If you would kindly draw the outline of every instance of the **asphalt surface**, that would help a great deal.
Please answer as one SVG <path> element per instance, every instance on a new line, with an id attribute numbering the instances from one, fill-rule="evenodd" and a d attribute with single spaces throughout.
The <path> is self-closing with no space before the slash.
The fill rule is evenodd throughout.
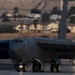
<path id="1" fill-rule="evenodd" d="M 29 64 L 31 65 L 27 68 L 27 72 L 16 72 L 16 70 L 14 68 L 14 64 L 11 63 L 11 60 L 0 60 L 0 75 L 75 75 L 75 65 L 71 65 L 73 64 L 68 60 L 62 60 L 62 64 L 60 68 L 60 72 L 58 73 L 55 72 L 53 73 L 50 72 L 50 64 L 48 63 L 44 64 L 46 65 L 45 68 L 45 72 L 40 73 L 38 72 L 33 73 L 32 70 L 32 64 Z"/>

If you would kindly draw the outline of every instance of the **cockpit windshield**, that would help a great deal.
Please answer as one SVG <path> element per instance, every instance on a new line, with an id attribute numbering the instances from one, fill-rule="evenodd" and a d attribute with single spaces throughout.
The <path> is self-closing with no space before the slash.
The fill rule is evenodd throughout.
<path id="1" fill-rule="evenodd" d="M 15 39 L 14 42 L 16 44 L 24 44 L 24 41 L 21 39 Z"/>
<path id="2" fill-rule="evenodd" d="M 17 44 L 22 44 L 24 42 L 21 40 L 15 40 L 14 43 Z"/>
<path id="3" fill-rule="evenodd" d="M 16 45 L 20 44 L 23 44 L 27 46 L 27 42 L 25 40 L 18 38 L 15 39 L 10 42 L 10 46 L 12 44 L 18 44 Z"/>

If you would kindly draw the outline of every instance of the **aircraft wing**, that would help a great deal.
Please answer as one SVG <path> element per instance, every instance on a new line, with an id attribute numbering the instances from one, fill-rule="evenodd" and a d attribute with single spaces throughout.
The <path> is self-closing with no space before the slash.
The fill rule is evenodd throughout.
<path id="1" fill-rule="evenodd" d="M 11 41 L 12 40 L 0 40 L 0 59 L 9 59 L 10 58 L 9 49 L 9 45 Z"/>
<path id="2" fill-rule="evenodd" d="M 67 51 L 75 49 L 75 43 L 70 40 L 62 39 L 52 39 L 42 38 L 44 39 L 40 38 L 35 40 L 37 41 L 36 42 L 40 48 L 47 50 L 61 50 L 59 51 L 64 50 L 66 50 L 64 51 L 69 50 Z"/>

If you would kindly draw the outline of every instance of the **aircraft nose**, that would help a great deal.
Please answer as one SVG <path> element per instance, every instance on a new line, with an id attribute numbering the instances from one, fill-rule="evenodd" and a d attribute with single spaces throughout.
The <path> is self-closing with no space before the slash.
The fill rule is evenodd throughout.
<path id="1" fill-rule="evenodd" d="M 27 42 L 21 39 L 17 38 L 18 39 L 14 39 L 14 40 L 10 42 L 9 47 L 10 52 L 9 50 L 11 58 L 16 60 L 20 59 L 25 56 L 26 51 L 27 47 Z"/>
<path id="2" fill-rule="evenodd" d="M 23 56 L 24 58 L 25 53 L 25 49 L 23 45 L 12 45 L 10 48 L 10 54 L 11 58 L 16 60 L 16 61 L 22 58 Z"/>
<path id="3" fill-rule="evenodd" d="M 11 58 L 14 58 L 18 56 L 19 48 L 17 46 L 13 45 L 11 46 L 10 47 L 10 54 Z"/>

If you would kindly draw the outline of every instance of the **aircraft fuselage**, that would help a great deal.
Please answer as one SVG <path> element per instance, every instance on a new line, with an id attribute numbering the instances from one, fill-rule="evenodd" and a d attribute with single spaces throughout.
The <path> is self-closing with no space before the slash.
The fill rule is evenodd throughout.
<path id="1" fill-rule="evenodd" d="M 26 43 L 12 43 L 10 46 L 10 50 L 11 48 L 10 53 L 11 57 L 15 59 L 17 61 L 25 60 L 25 62 L 32 62 L 32 60 L 36 58 L 41 60 L 45 62 L 49 62 L 51 58 L 52 59 L 59 58 L 60 59 L 64 59 L 62 58 L 70 59 L 68 58 L 72 59 L 75 58 L 75 49 L 74 51 L 75 47 L 75 43 L 71 41 L 58 39 L 43 38 L 21 38 L 23 39 L 19 39 L 17 40 L 22 40 Z"/>

